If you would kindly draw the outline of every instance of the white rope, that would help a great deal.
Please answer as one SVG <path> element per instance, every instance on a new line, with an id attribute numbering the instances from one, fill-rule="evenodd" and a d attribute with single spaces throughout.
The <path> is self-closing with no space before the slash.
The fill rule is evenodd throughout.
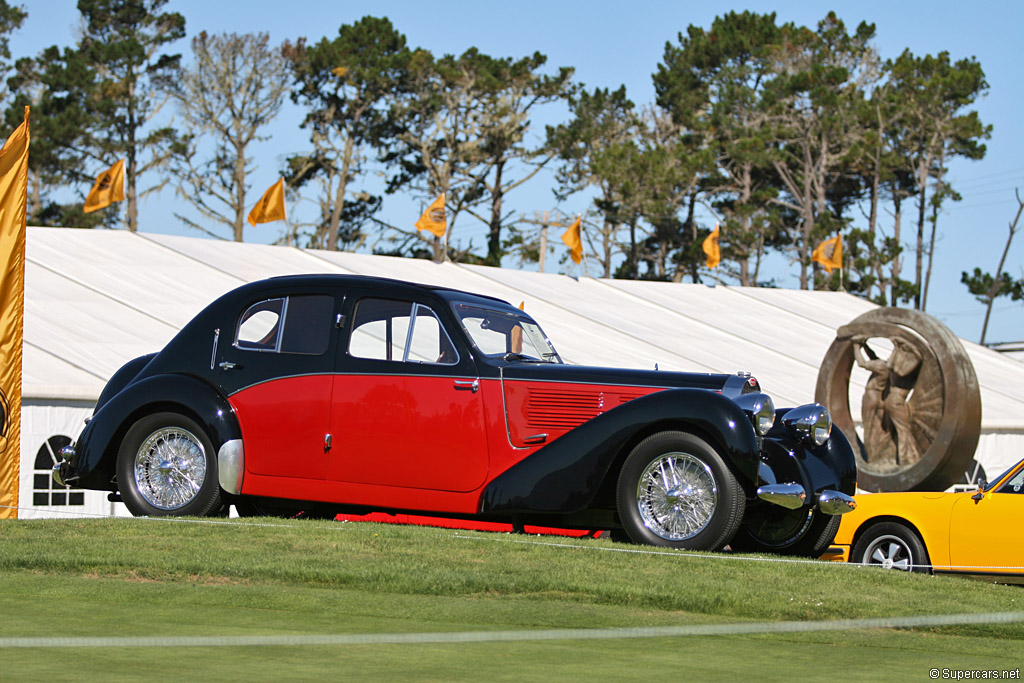
<path id="1" fill-rule="evenodd" d="M 1004 624 L 1024 621 L 1024 612 L 1005 612 L 999 613 L 930 615 L 862 619 L 714 624 L 654 627 L 589 629 L 559 629 L 401 633 L 277 635 L 209 636 L 51 637 L 0 637 L 0 649 L 17 648 L 117 648 L 282 646 L 335 646 L 358 645 L 477 643 L 500 642 L 572 640 L 599 640 L 680 637 L 704 637 L 730 635 L 837 631 L 878 628 L 907 628 L 983 624 Z"/>
<path id="2" fill-rule="evenodd" d="M 250 527 L 285 528 L 295 528 L 294 525 L 273 523 L 260 523 L 235 520 L 230 521 L 222 519 L 188 519 L 170 516 L 160 516 L 156 517 L 148 516 L 122 516 L 99 513 L 92 513 L 81 511 L 62 511 L 60 517 L 48 517 L 39 519 L 58 519 L 70 517 L 84 517 L 104 519 L 129 521 L 133 520 L 195 524 L 243 526 Z M 0 509 L 11 509 L 38 512 L 54 512 L 46 509 L 0 505 Z M 36 521 L 35 519 L 22 520 L 27 522 Z M 343 530 L 339 525 L 338 530 Z"/>
<path id="3" fill-rule="evenodd" d="M 606 547 L 587 543 L 585 538 L 581 544 L 531 540 L 516 538 L 506 532 L 489 532 L 487 536 L 469 535 L 455 531 L 452 536 L 459 539 L 535 545 L 557 548 L 677 557 L 678 558 L 795 564 L 807 564 L 823 566 L 878 567 L 878 563 L 854 562 L 834 562 L 811 558 L 775 557 L 756 557 L 723 553 L 697 552 L 667 549 Z M 147 516 L 131 517 L 63 510 L 59 513 L 65 516 L 89 517 L 102 519 L 135 520 L 195 524 L 227 525 L 274 528 L 295 528 L 294 525 L 284 524 L 231 521 L 216 519 L 188 519 L 170 516 L 151 517 Z M 908 568 L 918 568 L 961 573 L 986 572 L 1024 573 L 1024 566 L 907 564 Z M 0 505 L 0 509 L 12 509 L 47 513 L 52 511 L 47 509 Z M 441 527 L 432 527 L 428 525 L 420 528 L 446 530 Z M 338 525 L 337 530 L 345 529 L 342 525 Z M 341 524 L 355 523 L 346 521 Z"/>

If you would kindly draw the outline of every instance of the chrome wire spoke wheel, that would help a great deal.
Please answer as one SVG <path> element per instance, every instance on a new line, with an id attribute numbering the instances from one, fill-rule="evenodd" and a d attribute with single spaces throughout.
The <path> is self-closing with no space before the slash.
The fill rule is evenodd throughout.
<path id="1" fill-rule="evenodd" d="M 145 439 L 136 453 L 133 470 L 135 482 L 139 493 L 151 506 L 162 510 L 174 510 L 183 507 L 196 498 L 206 478 L 207 458 L 202 442 L 192 433 L 180 427 L 165 427 L 154 432 Z"/>
<path id="2" fill-rule="evenodd" d="M 896 536 L 886 535 L 875 539 L 864 553 L 865 562 L 874 565 L 878 565 L 886 569 L 895 569 L 903 571 L 910 571 L 914 564 L 913 554 L 904 541 Z"/>
<path id="3" fill-rule="evenodd" d="M 702 531 L 712 519 L 718 503 L 718 487 L 711 468 L 702 460 L 690 454 L 679 452 L 672 452 L 661 455 L 650 462 L 641 474 L 637 485 L 636 498 L 637 509 L 645 526 L 656 535 L 666 540 L 675 541 L 690 539 Z"/>

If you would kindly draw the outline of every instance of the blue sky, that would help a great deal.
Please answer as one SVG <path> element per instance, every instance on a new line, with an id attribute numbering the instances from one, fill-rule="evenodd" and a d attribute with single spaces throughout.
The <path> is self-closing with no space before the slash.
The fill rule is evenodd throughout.
<path id="1" fill-rule="evenodd" d="M 284 3 L 252 0 L 244 4 L 193 0 L 171 0 L 167 7 L 184 14 L 189 38 L 199 32 L 269 32 L 272 42 L 337 35 L 337 28 L 369 14 L 388 17 L 412 46 L 423 47 L 436 54 L 458 54 L 472 46 L 494 56 L 521 57 L 538 50 L 547 56 L 549 67 L 575 66 L 577 80 L 589 88 L 626 86 L 629 97 L 640 106 L 653 101 L 652 77 L 666 45 L 690 24 L 709 27 L 715 16 L 734 11 L 776 12 L 780 22 L 791 21 L 812 27 L 834 6 L 816 2 L 663 2 L 640 0 L 628 3 L 593 0 L 589 2 L 525 1 L 506 3 L 458 1 L 436 3 L 390 0 L 372 2 L 293 0 Z M 994 272 L 1008 234 L 1008 225 L 1018 207 L 1013 190 L 1019 187 L 1024 196 L 1024 146 L 1019 121 L 1024 100 L 1018 50 L 1024 18 L 1024 3 L 975 1 L 883 2 L 868 0 L 835 10 L 851 31 L 862 19 L 877 24 L 876 48 L 883 58 L 895 58 L 906 48 L 919 55 L 948 51 L 953 59 L 976 57 L 984 69 L 991 90 L 976 108 L 993 132 L 985 159 L 977 162 L 954 161 L 948 180 L 963 196 L 963 202 L 948 204 L 938 223 L 938 240 L 928 310 L 965 339 L 978 340 L 984 311 L 960 283 L 960 272 L 978 267 Z M 14 56 L 34 55 L 49 44 L 72 45 L 80 22 L 75 0 L 22 0 L 30 14 L 25 26 L 11 38 Z M 305 149 L 306 134 L 298 128 L 300 113 L 289 106 L 270 131 L 274 138 L 253 148 L 258 167 L 251 178 L 253 201 L 276 180 L 285 156 Z M 586 199 L 555 204 L 550 173 L 539 176 L 509 198 L 512 209 L 526 214 L 556 208 L 571 214 L 586 209 Z M 171 214 L 184 208 L 168 188 L 160 196 L 143 200 L 139 223 L 144 231 L 194 235 Z M 1024 302 L 997 301 L 986 341 L 1024 341 Z M 425 197 L 384 197 L 383 220 L 410 225 L 418 216 Z M 798 269 L 780 258 L 769 265 L 768 275 L 783 287 L 798 287 Z M 1024 277 L 1024 234 L 1017 234 L 1005 267 L 1015 278 Z M 460 219 L 452 238 L 483 248 L 483 230 Z M 247 241 L 270 242 L 280 235 L 279 223 L 246 228 Z M 534 123 L 558 123 L 560 114 L 551 111 Z M 184 40 L 176 48 L 187 57 L 190 48 Z M 561 253 L 547 260 L 551 271 Z M 291 213 L 304 208 L 288 206 Z"/>

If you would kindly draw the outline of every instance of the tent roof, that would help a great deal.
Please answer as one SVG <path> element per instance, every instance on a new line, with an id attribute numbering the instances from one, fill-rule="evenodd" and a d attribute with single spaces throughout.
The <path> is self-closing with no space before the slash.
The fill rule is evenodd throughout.
<path id="1" fill-rule="evenodd" d="M 813 401 L 818 368 L 839 327 L 876 306 L 844 293 L 600 279 L 388 257 L 142 233 L 29 227 L 26 254 L 26 300 L 23 393 L 27 398 L 95 400 L 111 374 L 127 360 L 162 348 L 179 329 L 214 298 L 246 282 L 278 275 L 305 273 L 349 273 L 381 276 L 446 286 L 498 297 L 524 307 L 544 328 L 566 361 L 582 364 L 715 372 L 751 371 L 780 406 Z M 1024 432 L 1024 364 L 964 340 L 982 387 L 983 428 Z M 859 397 L 868 374 L 856 369 L 852 378 L 851 407 L 859 415 Z"/>

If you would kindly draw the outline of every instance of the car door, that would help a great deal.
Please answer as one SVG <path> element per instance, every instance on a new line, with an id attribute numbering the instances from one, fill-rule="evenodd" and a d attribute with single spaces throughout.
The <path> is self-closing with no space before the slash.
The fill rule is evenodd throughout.
<path id="1" fill-rule="evenodd" d="M 341 298 L 333 293 L 294 292 L 264 296 L 247 302 L 239 312 L 234 330 L 227 331 L 230 337 L 218 341 L 216 358 L 220 384 L 237 414 L 242 431 L 247 473 L 297 479 L 325 479 L 327 474 L 325 438 L 328 433 L 336 340 L 335 321 Z"/>
<path id="2" fill-rule="evenodd" d="M 950 564 L 956 567 L 989 567 L 983 571 L 995 573 L 1022 572 L 1019 568 L 1024 567 L 1024 526 L 1019 521 L 1024 518 L 1024 463 L 1019 463 L 1016 470 L 977 500 L 969 494 L 963 494 L 953 507 L 950 525 Z M 1017 570 L 1001 569 L 1014 566 Z"/>
<path id="3" fill-rule="evenodd" d="M 402 298 L 392 299 L 369 295 L 355 300 L 347 329 L 347 347 L 339 352 L 331 411 L 331 432 L 335 442 L 330 455 L 329 480 L 392 487 L 459 492 L 471 491 L 483 484 L 487 473 L 488 457 L 482 395 L 476 369 L 465 345 L 447 329 L 439 305 Z"/>

